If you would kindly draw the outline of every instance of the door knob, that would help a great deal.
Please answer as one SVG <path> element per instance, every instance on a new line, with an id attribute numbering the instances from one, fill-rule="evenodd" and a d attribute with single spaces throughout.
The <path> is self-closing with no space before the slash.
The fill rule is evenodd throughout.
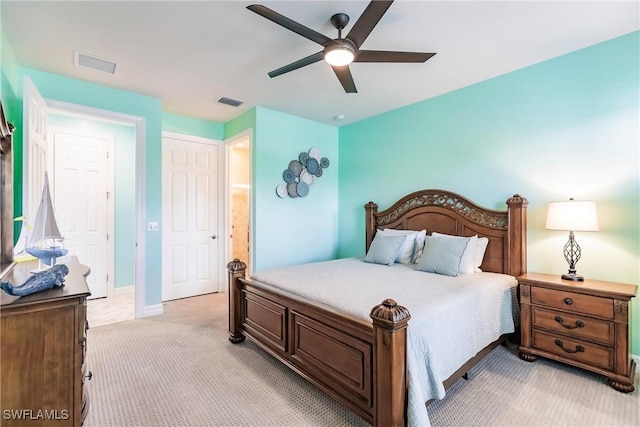
<path id="1" fill-rule="evenodd" d="M 218 236 L 214 234 L 214 235 L 209 236 L 211 237 L 211 239 L 215 240 L 217 237 Z"/>

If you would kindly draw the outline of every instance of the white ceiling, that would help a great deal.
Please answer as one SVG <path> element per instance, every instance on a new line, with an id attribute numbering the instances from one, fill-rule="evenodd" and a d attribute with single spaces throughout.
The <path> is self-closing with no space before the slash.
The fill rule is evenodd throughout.
<path id="1" fill-rule="evenodd" d="M 2 31 L 8 38 L 20 65 L 160 98 L 164 111 L 224 123 L 255 106 L 262 106 L 338 126 L 346 124 L 435 96 L 640 29 L 640 2 L 636 1 L 420 1 L 396 0 L 363 45 L 362 49 L 437 52 L 436 56 L 422 64 L 395 64 L 357 63 L 350 66 L 359 94 L 346 94 L 328 64 L 322 61 L 272 79 L 267 76 L 267 72 L 319 51 L 322 47 L 246 9 L 250 1 L 95 1 L 45 2 L 1 0 Z M 346 35 L 369 1 L 255 1 L 332 38 L 338 37 L 328 18 L 336 12 L 346 12 L 351 18 Z M 74 66 L 74 50 L 118 62 L 116 75 L 110 76 Z M 216 103 L 220 95 L 240 100 L 245 103 L 236 108 Z M 339 113 L 346 117 L 341 122 L 333 119 Z"/>

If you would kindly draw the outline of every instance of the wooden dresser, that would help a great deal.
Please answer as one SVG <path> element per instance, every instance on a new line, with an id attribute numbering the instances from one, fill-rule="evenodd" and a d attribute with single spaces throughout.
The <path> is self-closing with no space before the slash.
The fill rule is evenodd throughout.
<path id="1" fill-rule="evenodd" d="M 80 264 L 74 256 L 64 263 L 70 268 L 64 286 L 39 292 L 23 297 L 13 297 L 0 290 L 0 344 L 1 348 L 0 359 L 0 425 L 5 426 L 80 426 L 87 414 L 89 406 L 88 394 L 83 386 L 85 379 L 91 376 L 84 363 L 86 351 L 86 297 L 90 295 L 86 280 L 90 268 Z M 3 279 L 17 285 L 23 283 L 30 275 L 30 271 L 38 266 L 37 260 L 15 264 Z"/>
<path id="2" fill-rule="evenodd" d="M 520 358 L 531 362 L 540 356 L 569 364 L 607 376 L 610 387 L 622 392 L 630 392 L 634 391 L 635 362 L 630 358 L 629 337 L 629 302 L 636 295 L 638 286 L 634 285 L 585 279 L 582 283 L 562 280 L 559 275 L 528 273 L 518 278 L 520 290 L 521 316 L 521 335 Z"/>

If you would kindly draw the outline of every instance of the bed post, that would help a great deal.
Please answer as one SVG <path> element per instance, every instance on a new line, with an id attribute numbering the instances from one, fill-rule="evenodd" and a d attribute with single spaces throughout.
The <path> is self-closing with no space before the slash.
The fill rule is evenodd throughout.
<path id="1" fill-rule="evenodd" d="M 518 194 L 516 194 L 507 200 L 508 210 L 509 238 L 509 270 L 505 273 L 517 277 L 527 272 L 527 263 L 526 226 L 526 212 L 528 200 Z"/>
<path id="2" fill-rule="evenodd" d="M 407 338 L 407 323 L 411 316 L 406 308 L 397 304 L 393 299 L 387 299 L 372 309 L 370 316 L 373 320 L 374 340 L 374 427 L 403 427 L 406 423 L 406 408 L 407 380 L 406 376 Z"/>
<path id="3" fill-rule="evenodd" d="M 242 316 L 241 318 L 242 302 L 239 278 L 245 278 L 247 265 L 237 258 L 227 264 L 229 283 L 228 299 L 229 317 L 229 341 L 235 344 L 244 341 L 245 337 L 241 332 L 241 328 Z"/>
<path id="4" fill-rule="evenodd" d="M 375 234 L 376 230 L 376 223 L 374 214 L 377 213 L 378 205 L 371 201 L 365 205 L 365 212 L 366 216 L 365 220 L 366 224 L 365 229 L 366 234 L 365 249 L 365 253 L 368 251 Z"/>

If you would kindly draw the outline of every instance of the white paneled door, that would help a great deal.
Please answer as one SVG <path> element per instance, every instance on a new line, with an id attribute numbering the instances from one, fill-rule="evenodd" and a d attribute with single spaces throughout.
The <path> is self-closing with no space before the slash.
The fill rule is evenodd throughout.
<path id="1" fill-rule="evenodd" d="M 64 240 L 64 245 L 69 251 L 69 255 L 76 255 L 81 262 L 90 267 L 92 273 L 86 278 L 93 298 L 106 297 L 109 283 L 114 278 L 109 276 L 112 259 L 109 254 L 109 223 L 112 219 L 112 212 L 110 174 L 108 168 L 114 140 L 112 135 L 91 135 L 68 130 L 52 130 L 54 153 L 54 203 L 57 222 Z"/>
<path id="2" fill-rule="evenodd" d="M 24 169 L 23 214 L 26 218 L 27 223 L 33 224 L 42 194 L 44 182 L 44 175 L 47 168 L 48 159 L 47 126 L 48 108 L 45 101 L 29 77 L 24 77 L 23 88 L 24 142 L 23 149 Z"/>
<path id="3" fill-rule="evenodd" d="M 195 140 L 164 137 L 162 154 L 163 160 L 163 215 L 162 228 L 163 254 L 162 259 L 163 301 L 193 296 L 219 291 L 219 271 L 218 267 L 221 239 L 218 238 L 218 175 L 219 145 L 195 141 Z"/>

